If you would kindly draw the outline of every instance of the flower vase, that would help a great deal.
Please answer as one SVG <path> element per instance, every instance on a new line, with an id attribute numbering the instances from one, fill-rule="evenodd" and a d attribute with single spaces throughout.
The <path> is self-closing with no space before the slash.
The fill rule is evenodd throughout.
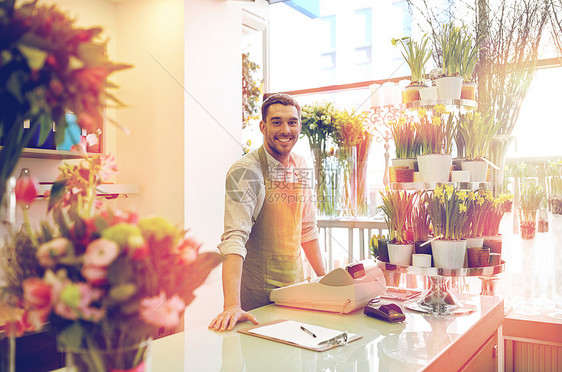
<path id="1" fill-rule="evenodd" d="M 488 153 L 488 159 L 500 169 L 491 168 L 490 180 L 492 184 L 492 190 L 495 197 L 505 192 L 504 178 L 505 164 L 505 159 L 506 153 L 510 145 L 513 141 L 515 137 L 510 135 L 499 134 L 491 138 Z"/>
<path id="2" fill-rule="evenodd" d="M 337 207 L 338 215 L 347 217 L 356 215 L 357 201 L 357 154 L 355 146 L 347 146 L 336 149 L 336 155 L 339 172 L 339 202 Z"/>
<path id="3" fill-rule="evenodd" d="M 151 337 L 136 344 L 123 347 L 114 347 L 104 348 L 99 345 L 91 345 L 89 348 L 80 348 L 67 345 L 61 348 L 65 354 L 66 370 L 70 372 L 83 372 L 81 371 L 98 372 L 106 371 L 113 372 L 151 372 L 150 348 Z M 92 344 L 96 344 L 96 341 L 91 340 Z"/>
<path id="4" fill-rule="evenodd" d="M 369 216 L 369 208 L 370 200 L 369 196 L 368 173 L 368 155 L 361 159 L 358 155 L 357 162 L 357 216 Z"/>
<path id="5" fill-rule="evenodd" d="M 338 193 L 338 178 L 337 165 L 335 157 L 327 154 L 322 148 L 312 148 L 315 171 L 315 185 L 317 201 L 317 211 L 319 215 L 329 217 L 336 217 L 336 204 Z"/>
<path id="6" fill-rule="evenodd" d="M 535 235 L 537 223 L 537 216 L 538 210 L 520 210 L 520 230 L 522 239 L 534 239 Z"/>
<path id="7" fill-rule="evenodd" d="M 414 244 L 403 244 L 387 243 L 389 259 L 389 263 L 393 264 L 409 266 L 411 263 L 412 255 L 414 251 Z"/>

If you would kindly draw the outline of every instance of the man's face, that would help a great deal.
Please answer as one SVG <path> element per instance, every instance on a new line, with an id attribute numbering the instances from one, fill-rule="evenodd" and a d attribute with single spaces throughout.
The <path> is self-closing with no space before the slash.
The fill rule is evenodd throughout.
<path id="1" fill-rule="evenodd" d="M 265 124 L 262 120 L 260 123 L 260 129 L 264 136 L 264 145 L 275 158 L 280 161 L 289 155 L 300 134 L 301 128 L 301 122 L 296 107 L 282 104 L 272 104 L 269 108 Z"/>

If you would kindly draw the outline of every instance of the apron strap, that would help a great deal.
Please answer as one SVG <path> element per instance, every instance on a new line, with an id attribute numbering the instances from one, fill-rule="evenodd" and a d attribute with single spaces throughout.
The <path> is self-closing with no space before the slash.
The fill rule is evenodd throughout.
<path id="1" fill-rule="evenodd" d="M 264 179 L 264 183 L 266 183 L 266 185 L 268 180 L 269 182 L 269 169 L 265 152 L 264 146 L 262 145 L 259 149 L 258 151 L 261 168 Z"/>

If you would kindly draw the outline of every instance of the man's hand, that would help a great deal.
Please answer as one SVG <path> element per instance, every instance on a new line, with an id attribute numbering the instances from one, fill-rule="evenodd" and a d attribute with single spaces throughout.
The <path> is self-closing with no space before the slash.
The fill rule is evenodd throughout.
<path id="1" fill-rule="evenodd" d="M 258 322 L 254 315 L 241 309 L 240 307 L 236 306 L 231 306 L 224 309 L 225 310 L 212 320 L 208 328 L 218 331 L 229 331 L 233 329 L 237 322 L 246 321 L 250 321 L 257 326 Z"/>

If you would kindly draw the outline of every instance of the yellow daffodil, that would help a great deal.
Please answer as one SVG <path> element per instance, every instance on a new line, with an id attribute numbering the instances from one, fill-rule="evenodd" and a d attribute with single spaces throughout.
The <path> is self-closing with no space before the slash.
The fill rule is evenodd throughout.
<path id="1" fill-rule="evenodd" d="M 438 114 L 442 114 L 447 113 L 446 109 L 444 105 L 436 105 L 435 108 L 435 112 Z"/>
<path id="2" fill-rule="evenodd" d="M 463 190 L 461 191 L 457 191 L 457 193 L 456 194 L 460 201 L 461 200 L 463 202 L 467 199 L 468 195 L 467 197 L 467 192 Z"/>
<path id="3" fill-rule="evenodd" d="M 440 197 L 443 196 L 443 187 L 441 186 L 439 186 L 435 188 L 434 192 L 436 197 Z"/>
<path id="4" fill-rule="evenodd" d="M 482 197 L 478 197 L 477 202 L 478 205 L 482 206 L 484 203 L 485 199 Z"/>
<path id="5" fill-rule="evenodd" d="M 459 212 L 461 212 L 462 213 L 467 211 L 467 207 L 466 204 L 462 203 L 464 204 L 459 204 Z"/>
<path id="6" fill-rule="evenodd" d="M 473 191 L 469 191 L 468 195 L 468 199 L 469 201 L 473 201 L 476 200 L 476 195 Z"/>
<path id="7" fill-rule="evenodd" d="M 445 190 L 447 195 L 449 196 L 453 195 L 454 191 L 454 186 L 452 185 L 447 185 L 446 187 L 445 185 Z"/>

